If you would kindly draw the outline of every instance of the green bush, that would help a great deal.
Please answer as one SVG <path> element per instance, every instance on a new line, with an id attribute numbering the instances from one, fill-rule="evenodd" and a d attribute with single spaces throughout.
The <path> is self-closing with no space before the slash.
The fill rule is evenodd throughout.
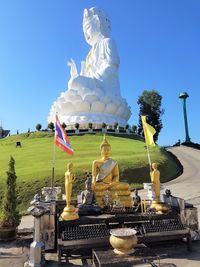
<path id="1" fill-rule="evenodd" d="M 55 127 L 53 122 L 50 122 L 48 125 L 48 127 L 51 131 L 52 129 L 52 133 Z"/>
<path id="2" fill-rule="evenodd" d="M 63 127 L 64 131 L 67 126 L 63 121 L 62 125 L 62 129 Z"/>
<path id="3" fill-rule="evenodd" d="M 119 125 L 117 122 L 114 124 L 114 129 L 117 129 Z"/>
<path id="4" fill-rule="evenodd" d="M 78 123 L 76 123 L 75 126 L 76 129 L 78 130 L 80 126 L 80 124 Z"/>
<path id="5" fill-rule="evenodd" d="M 106 126 L 106 123 L 103 122 L 102 124 L 102 128 L 106 128 L 107 124 Z"/>
<path id="6" fill-rule="evenodd" d="M 136 125 L 132 125 L 132 129 L 133 133 L 136 133 L 137 131 L 137 126 Z"/>
<path id="7" fill-rule="evenodd" d="M 38 123 L 35 128 L 36 128 L 37 131 L 40 131 L 42 127 L 43 126 L 39 123 Z M 30 131 L 29 130 L 29 132 L 30 132 Z"/>
<path id="8" fill-rule="evenodd" d="M 91 123 L 92 122 L 88 123 L 88 128 L 91 129 L 92 129 L 93 124 Z"/>
<path id="9" fill-rule="evenodd" d="M 125 130 L 128 130 L 130 128 L 129 124 L 126 124 L 125 126 Z"/>
<path id="10" fill-rule="evenodd" d="M 4 195 L 2 203 L 2 206 L 0 218 L 0 223 L 1 227 L 5 227 L 10 228 L 17 227 L 20 223 L 20 219 L 21 217 L 17 209 L 17 205 L 16 186 L 16 181 L 17 177 L 15 171 L 15 161 L 13 157 L 11 155 L 9 163 L 9 169 L 7 172 L 7 186 L 5 189 Z"/>

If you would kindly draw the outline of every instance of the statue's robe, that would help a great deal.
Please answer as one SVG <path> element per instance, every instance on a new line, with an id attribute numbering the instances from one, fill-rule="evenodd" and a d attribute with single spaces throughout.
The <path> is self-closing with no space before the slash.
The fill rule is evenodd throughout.
<path id="1" fill-rule="evenodd" d="M 121 97 L 120 90 L 120 88 L 118 76 L 118 71 L 119 63 L 120 63 L 116 45 L 113 39 L 109 38 L 104 38 L 101 40 L 92 47 L 86 59 L 85 68 L 85 76 L 88 77 L 93 78 L 96 82 L 97 87 L 101 88 L 102 86 L 107 95 L 110 95 L 112 98 L 114 94 L 114 96 L 117 97 Z"/>
<path id="2" fill-rule="evenodd" d="M 109 174 L 110 174 L 117 164 L 117 162 L 112 159 L 108 159 L 106 162 L 102 163 L 102 164 L 99 169 L 99 172 L 96 177 L 96 182 L 100 182 L 104 181 Z"/>

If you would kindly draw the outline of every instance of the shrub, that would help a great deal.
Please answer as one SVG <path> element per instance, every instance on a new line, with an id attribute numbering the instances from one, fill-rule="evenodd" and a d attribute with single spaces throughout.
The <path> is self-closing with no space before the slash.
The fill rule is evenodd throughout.
<path id="1" fill-rule="evenodd" d="M 88 123 L 88 128 L 91 129 L 92 129 L 93 124 L 91 123 L 92 122 Z"/>
<path id="2" fill-rule="evenodd" d="M 80 124 L 79 123 L 75 123 L 75 128 L 78 130 L 80 126 Z"/>
<path id="3" fill-rule="evenodd" d="M 125 126 L 125 130 L 128 130 L 130 126 L 128 125 L 130 124 L 126 124 Z"/>
<path id="4" fill-rule="evenodd" d="M 64 130 L 67 126 L 63 121 L 62 126 L 62 127 Z"/>
<path id="5" fill-rule="evenodd" d="M 17 205 L 16 186 L 16 181 L 17 177 L 15 171 L 15 161 L 13 157 L 11 155 L 9 163 L 9 169 L 7 172 L 7 187 L 6 187 L 2 203 L 2 209 L 0 219 L 0 223 L 1 227 L 12 228 L 17 227 L 20 223 L 20 218 L 21 218 L 18 211 L 17 210 Z"/>
<path id="6" fill-rule="evenodd" d="M 117 122 L 114 124 L 114 129 L 117 129 L 119 125 Z"/>
<path id="7" fill-rule="evenodd" d="M 106 123 L 103 122 L 102 124 L 102 128 L 106 128 L 107 124 L 106 126 Z"/>
<path id="8" fill-rule="evenodd" d="M 55 123 L 51 122 L 48 124 L 48 128 L 53 131 L 54 129 L 54 124 Z"/>
<path id="9" fill-rule="evenodd" d="M 137 126 L 136 125 L 132 125 L 132 129 L 133 133 L 136 133 L 137 131 Z"/>
<path id="10" fill-rule="evenodd" d="M 42 127 L 43 126 L 39 123 L 38 123 L 35 128 L 36 128 L 37 131 L 40 131 Z"/>

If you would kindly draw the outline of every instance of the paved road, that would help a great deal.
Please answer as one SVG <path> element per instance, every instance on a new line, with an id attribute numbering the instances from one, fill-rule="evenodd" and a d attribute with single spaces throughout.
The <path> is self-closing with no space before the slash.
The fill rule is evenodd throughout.
<path id="1" fill-rule="evenodd" d="M 198 213 L 199 221 L 200 223 L 200 150 L 197 150 L 189 147 L 181 146 L 180 147 L 176 147 L 168 148 L 167 150 L 173 153 L 179 160 L 183 166 L 183 174 L 177 178 L 165 184 L 165 188 L 169 188 L 171 190 L 172 194 L 178 197 L 180 197 L 184 199 L 198 208 Z"/>

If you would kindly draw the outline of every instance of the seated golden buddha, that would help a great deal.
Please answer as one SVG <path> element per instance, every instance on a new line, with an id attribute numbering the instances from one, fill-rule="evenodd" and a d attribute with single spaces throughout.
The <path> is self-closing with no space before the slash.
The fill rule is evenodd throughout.
<path id="1" fill-rule="evenodd" d="M 112 195 L 113 201 L 116 196 L 117 195 L 120 200 L 121 204 L 122 204 L 126 207 L 130 207 L 132 206 L 132 202 L 131 193 L 129 188 L 129 184 L 125 183 L 119 182 L 119 172 L 118 163 L 114 160 L 110 158 L 109 157 L 110 152 L 111 150 L 111 146 L 106 139 L 105 135 L 103 141 L 100 147 L 102 158 L 93 162 L 92 169 L 92 187 L 96 194 L 97 201 L 100 206 L 103 206 L 103 197 L 107 189 Z"/>

